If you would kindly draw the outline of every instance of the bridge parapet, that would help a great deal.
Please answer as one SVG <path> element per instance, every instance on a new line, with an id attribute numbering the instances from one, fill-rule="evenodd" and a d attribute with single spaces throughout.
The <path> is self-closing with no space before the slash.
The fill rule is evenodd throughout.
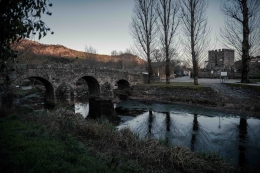
<path id="1" fill-rule="evenodd" d="M 21 85 L 24 79 L 29 78 L 34 78 L 40 80 L 44 85 L 46 89 L 48 96 L 46 96 L 49 101 L 56 102 L 55 94 L 57 89 L 62 85 L 65 85 L 69 87 L 73 90 L 75 90 L 77 81 L 82 78 L 87 82 L 89 88 L 89 92 L 96 96 L 105 95 L 109 96 L 113 96 L 113 89 L 115 85 L 119 84 L 126 87 L 125 83 L 129 83 L 128 86 L 144 83 L 144 79 L 142 74 L 138 74 L 121 69 L 115 69 L 104 67 L 92 67 L 88 65 L 58 64 L 40 64 L 42 65 L 34 64 L 20 64 L 16 66 L 16 70 L 11 76 L 12 86 Z"/>
<path id="2" fill-rule="evenodd" d="M 17 64 L 16 66 L 18 71 L 19 70 L 36 69 L 89 69 L 104 70 L 116 72 L 125 73 L 129 73 L 129 71 L 121 69 L 116 69 L 105 67 L 95 67 L 83 64 L 83 65 L 65 64 L 40 64 L 42 65 L 36 64 Z M 131 73 L 133 73 L 132 71 Z"/>

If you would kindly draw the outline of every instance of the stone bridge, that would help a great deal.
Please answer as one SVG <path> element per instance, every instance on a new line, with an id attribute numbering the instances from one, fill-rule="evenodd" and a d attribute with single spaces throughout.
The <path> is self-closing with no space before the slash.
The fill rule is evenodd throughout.
<path id="1" fill-rule="evenodd" d="M 122 70 L 106 68 L 100 68 L 92 67 L 85 65 L 58 64 L 46 65 L 29 65 L 18 65 L 15 73 L 11 75 L 12 85 L 10 86 L 14 87 L 18 85 L 21 85 L 24 79 L 36 79 L 42 82 L 46 89 L 46 93 L 45 100 L 47 103 L 54 104 L 58 103 L 57 96 L 57 92 L 61 87 L 65 87 L 70 88 L 70 93 L 74 93 L 76 88 L 76 84 L 79 79 L 84 79 L 87 83 L 88 87 L 89 97 L 113 97 L 114 95 L 113 91 L 115 85 L 120 89 L 128 88 L 132 85 L 140 84 L 144 83 L 144 78 L 142 74 L 132 73 Z"/>

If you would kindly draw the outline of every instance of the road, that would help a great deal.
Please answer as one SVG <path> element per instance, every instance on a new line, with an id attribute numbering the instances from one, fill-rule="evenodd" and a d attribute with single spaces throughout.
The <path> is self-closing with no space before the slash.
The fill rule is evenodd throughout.
<path id="1" fill-rule="evenodd" d="M 182 76 L 184 77 L 179 77 L 169 80 L 172 82 L 193 82 L 193 78 L 191 78 L 188 76 Z M 202 78 L 197 79 L 199 80 L 199 84 L 202 83 L 200 84 L 209 83 L 221 83 L 221 81 L 218 77 L 218 79 L 214 78 L 216 79 Z M 240 82 L 240 79 L 230 79 L 223 81 L 223 83 L 236 83 Z"/>

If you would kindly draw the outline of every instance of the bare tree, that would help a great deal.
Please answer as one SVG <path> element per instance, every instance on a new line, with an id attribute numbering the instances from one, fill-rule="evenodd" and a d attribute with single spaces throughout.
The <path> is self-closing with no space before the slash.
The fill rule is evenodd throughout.
<path id="1" fill-rule="evenodd" d="M 90 45 L 90 46 L 85 45 L 85 51 L 86 53 L 97 54 L 98 53 L 97 50 L 98 49 L 96 49 Z"/>
<path id="2" fill-rule="evenodd" d="M 249 83 L 249 69 L 250 57 L 256 55 L 256 53 L 259 53 L 260 47 L 260 4 L 259 0 L 227 0 L 222 3 L 221 9 L 223 13 L 226 17 L 224 29 L 221 31 L 222 35 L 222 39 L 226 46 L 233 48 L 237 51 L 239 55 L 242 59 L 242 68 L 241 83 Z"/>
<path id="3" fill-rule="evenodd" d="M 183 28 L 185 39 L 183 40 L 185 51 L 191 54 L 192 63 L 193 67 L 193 72 L 194 84 L 198 86 L 199 64 L 205 55 L 205 51 L 207 51 L 207 47 L 209 44 L 209 35 L 210 31 L 207 24 L 207 20 L 205 14 L 206 10 L 208 6 L 208 1 L 206 0 L 182 0 L 182 8 Z"/>
<path id="4" fill-rule="evenodd" d="M 152 60 L 154 62 L 161 62 L 165 61 L 165 57 L 163 55 L 162 51 L 159 49 L 155 49 L 152 55 L 151 61 Z"/>
<path id="5" fill-rule="evenodd" d="M 173 46 L 173 42 L 177 33 L 177 31 L 180 21 L 179 14 L 180 8 L 180 4 L 178 0 L 160 0 L 158 1 L 156 9 L 158 17 L 159 18 L 158 23 L 160 30 L 160 39 L 162 47 L 165 53 L 165 59 L 166 63 L 165 68 L 166 80 L 166 84 L 170 84 L 170 62 L 171 50 L 174 50 Z"/>
<path id="6" fill-rule="evenodd" d="M 132 50 L 129 48 L 125 48 L 127 49 L 123 52 L 127 54 L 132 54 Z"/>
<path id="7" fill-rule="evenodd" d="M 114 56 L 118 56 L 119 54 L 116 50 L 112 50 L 114 51 L 111 51 L 111 56 L 113 57 Z"/>
<path id="8" fill-rule="evenodd" d="M 151 83 L 152 70 L 151 61 L 151 55 L 155 47 L 156 32 L 157 32 L 156 24 L 155 5 L 156 0 L 135 0 L 135 5 L 133 11 L 132 21 L 130 29 L 133 38 L 136 46 L 137 48 L 140 52 L 145 54 L 148 65 L 148 83 Z"/>
<path id="9" fill-rule="evenodd" d="M 96 49 L 90 45 L 90 46 L 85 45 L 85 58 L 86 58 L 85 60 L 88 65 L 92 66 L 92 65 L 96 66 L 100 65 L 100 62 L 99 64 L 96 58 L 97 57 L 97 53 L 98 53 Z"/>

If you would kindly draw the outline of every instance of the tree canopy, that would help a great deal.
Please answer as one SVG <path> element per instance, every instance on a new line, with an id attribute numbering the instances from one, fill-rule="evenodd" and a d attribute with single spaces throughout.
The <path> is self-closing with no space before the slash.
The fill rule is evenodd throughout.
<path id="1" fill-rule="evenodd" d="M 19 41 L 24 38 L 28 38 L 32 35 L 38 34 L 38 38 L 40 39 L 44 36 L 46 36 L 48 32 L 54 33 L 50 31 L 50 29 L 41 19 L 42 14 L 52 15 L 48 8 L 53 5 L 49 1 L 43 0 L 0 0 L 0 56 L 1 74 L 5 70 L 7 70 L 6 64 L 8 60 L 14 58 L 16 54 L 14 50 L 12 50 L 11 45 Z"/>

